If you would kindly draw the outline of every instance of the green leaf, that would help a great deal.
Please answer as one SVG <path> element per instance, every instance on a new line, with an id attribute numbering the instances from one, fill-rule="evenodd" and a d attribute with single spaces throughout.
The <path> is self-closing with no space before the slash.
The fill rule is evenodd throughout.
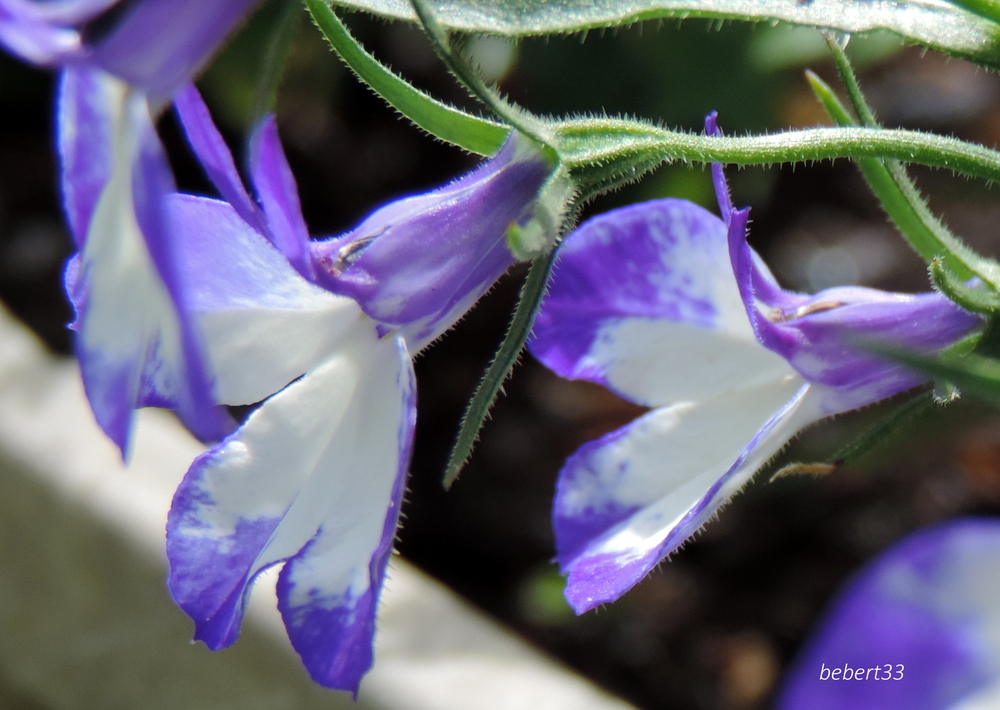
<path id="1" fill-rule="evenodd" d="M 1000 358 L 1000 316 L 995 315 L 990 318 L 981 334 L 968 336 L 949 348 L 945 354 L 951 356 L 963 356 L 970 353 L 993 358 Z"/>
<path id="2" fill-rule="evenodd" d="M 530 332 L 550 275 L 556 252 L 553 251 L 533 262 L 521 291 L 520 297 L 511 322 L 503 341 L 486 371 L 463 416 L 459 432 L 449 458 L 443 481 L 446 490 L 454 483 L 471 454 L 481 429 L 495 400 L 521 353 Z"/>
<path id="3" fill-rule="evenodd" d="M 866 344 L 867 349 L 899 362 L 936 378 L 951 382 L 958 386 L 963 393 L 979 398 L 1000 409 L 1000 360 L 973 353 L 958 357 L 947 355 L 937 358 L 917 354 L 910 351 L 874 343 Z"/>
<path id="4" fill-rule="evenodd" d="M 805 77 L 815 95 L 820 101 L 831 118 L 840 126 L 855 126 L 859 124 L 839 99 L 831 87 L 823 81 L 820 77 L 810 70 L 805 70 Z"/>
<path id="5" fill-rule="evenodd" d="M 863 456 L 883 442 L 907 426 L 920 415 L 931 408 L 934 403 L 933 391 L 927 391 L 909 399 L 898 407 L 885 418 L 833 454 L 832 459 L 839 467 L 852 462 Z"/>
<path id="6" fill-rule="evenodd" d="M 951 0 L 954 4 L 965 8 L 977 14 L 994 21 L 1000 21 L 1000 4 L 995 0 Z"/>
<path id="7" fill-rule="evenodd" d="M 867 104 L 853 69 L 844 48 L 838 39 L 825 31 L 820 32 L 833 56 L 838 71 L 848 93 L 849 98 L 861 125 L 869 127 L 878 127 L 879 125 L 873 112 Z M 841 125 L 856 125 L 859 123 L 850 120 L 849 116 L 845 116 L 846 123 Z M 842 118 L 837 121 L 841 123 Z"/>
<path id="8" fill-rule="evenodd" d="M 852 33 L 884 29 L 932 48 L 988 66 L 1000 69 L 1000 26 L 988 18 L 955 4 L 931 0 L 902 0 L 894 2 L 874 2 L 864 0 L 620 0 L 438 0 L 436 7 L 443 25 L 453 30 L 492 33 L 511 36 L 576 32 L 625 24 L 647 19 L 697 17 L 759 21 L 781 20 L 798 25 L 825 27 Z M 406 0 L 336 0 L 337 4 L 396 19 L 415 20 L 416 16 Z"/>
<path id="9" fill-rule="evenodd" d="M 305 0 L 316 24 L 342 59 L 355 74 L 377 94 L 412 122 L 435 137 L 480 155 L 494 155 L 506 139 L 510 128 L 497 122 L 468 114 L 457 108 L 439 101 L 413 86 L 379 62 L 358 43 L 343 23 L 323 0 Z"/>
<path id="10" fill-rule="evenodd" d="M 269 113 L 273 112 L 278 90 L 284 71 L 285 64 L 300 22 L 302 7 L 300 3 L 288 0 L 284 0 L 284 5 L 277 21 L 273 26 L 262 56 L 257 86 L 250 106 L 249 117 L 249 124 L 252 129 Z"/>
<path id="11" fill-rule="evenodd" d="M 247 134 L 255 128 L 263 116 L 272 111 L 277 91 L 283 75 L 287 56 L 302 23 L 302 4 L 296 0 L 268 0 L 257 10 L 231 39 L 198 80 L 199 88 L 212 108 L 214 118 L 226 129 L 237 134 Z"/>
<path id="12" fill-rule="evenodd" d="M 908 400 L 898 407 L 883 419 L 831 455 L 828 461 L 811 463 L 798 462 L 785 465 L 771 476 L 770 482 L 792 475 L 824 475 L 832 473 L 864 456 L 909 425 L 919 416 L 930 409 L 934 403 L 933 391 L 927 391 Z"/>
<path id="13" fill-rule="evenodd" d="M 917 253 L 929 263 L 942 260 L 941 266 L 960 279 L 968 279 L 976 275 L 995 290 L 1000 286 L 1000 264 L 979 255 L 969 248 L 934 215 L 899 161 L 874 158 L 861 158 L 857 163 L 866 181 L 890 218 Z M 860 124 L 869 128 L 878 128 L 877 120 L 866 102 L 850 63 L 842 47 L 827 34 L 826 39 L 858 120 L 852 118 L 830 87 L 812 72 L 806 72 L 806 77 L 815 93 L 836 123 L 841 126 L 856 126 Z"/>

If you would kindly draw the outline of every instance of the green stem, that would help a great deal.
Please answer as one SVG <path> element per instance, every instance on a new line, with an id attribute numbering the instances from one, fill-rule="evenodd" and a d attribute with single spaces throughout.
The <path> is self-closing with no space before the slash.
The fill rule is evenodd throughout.
<path id="1" fill-rule="evenodd" d="M 915 250 L 928 264 L 941 259 L 941 266 L 963 281 L 976 275 L 994 289 L 1000 276 L 1000 264 L 982 257 L 970 249 L 933 214 L 905 169 L 898 161 L 867 158 L 857 161 L 862 174 L 890 218 Z M 865 127 L 877 128 L 878 124 L 873 113 L 867 104 L 846 54 L 838 43 L 827 35 L 827 42 L 855 112 Z M 807 79 L 831 116 L 841 126 L 857 125 L 840 103 L 833 91 L 813 73 L 807 71 Z"/>
<path id="2" fill-rule="evenodd" d="M 596 164 L 622 163 L 623 171 L 636 172 L 631 166 L 641 162 L 653 166 L 674 160 L 692 161 L 705 163 L 716 162 L 746 166 L 802 162 L 843 158 L 889 158 L 951 170 L 960 174 L 1000 183 L 1000 152 L 953 138 L 911 130 L 863 128 L 815 128 L 756 136 L 708 136 L 663 128 L 620 119 L 572 119 L 556 126 L 558 138 L 557 145 L 565 165 L 572 169 L 583 169 Z"/>
<path id="3" fill-rule="evenodd" d="M 501 345 L 486 371 L 464 414 L 459 432 L 449 458 L 443 481 L 446 490 L 454 483 L 471 454 L 473 448 L 490 409 L 521 353 L 529 334 L 544 293 L 556 254 L 554 250 L 533 262 L 521 291 L 520 297 L 511 322 Z"/>
<path id="4" fill-rule="evenodd" d="M 984 288 L 980 289 L 966 285 L 966 279 L 961 278 L 943 264 L 942 259 L 935 259 L 931 262 L 929 270 L 931 278 L 936 288 L 948 298 L 967 310 L 986 315 L 990 315 L 1000 310 L 1000 295 L 995 291 Z"/>
<path id="5" fill-rule="evenodd" d="M 354 73 L 377 94 L 412 122 L 435 137 L 480 155 L 493 155 L 498 151 L 509 133 L 509 128 L 497 122 L 468 114 L 457 108 L 439 101 L 413 86 L 386 67 L 360 45 L 340 19 L 324 0 L 304 0 L 315 23 L 341 58 Z"/>
<path id="6" fill-rule="evenodd" d="M 861 90 L 859 83 L 844 49 L 828 32 L 822 32 L 823 36 L 832 55 L 839 74 L 847 92 L 848 97 L 861 125 L 872 128 L 879 127 L 876 117 L 868 105 Z M 837 122 L 842 125 L 851 125 L 856 124 L 846 115 L 843 120 L 838 117 Z"/>
<path id="7" fill-rule="evenodd" d="M 427 0 L 409 0 L 436 52 L 449 69 L 471 94 L 482 102 L 504 121 L 545 148 L 553 162 L 557 162 L 558 157 L 552 149 L 552 138 L 546 125 L 531 115 L 501 98 L 494 90 L 490 88 L 453 46 L 447 32 L 438 20 L 435 12 Z"/>

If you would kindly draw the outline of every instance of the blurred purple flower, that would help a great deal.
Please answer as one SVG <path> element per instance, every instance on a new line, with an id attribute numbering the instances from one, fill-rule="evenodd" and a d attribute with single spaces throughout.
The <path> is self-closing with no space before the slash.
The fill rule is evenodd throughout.
<path id="1" fill-rule="evenodd" d="M 1000 706 L 1000 605 L 996 596 L 1000 578 L 1000 521 L 991 519 L 964 519 L 916 532 L 890 548 L 863 569 L 844 587 L 788 675 L 776 707 L 780 710 L 983 710 Z"/>
<path id="2" fill-rule="evenodd" d="M 235 642 L 254 579 L 265 569 L 284 562 L 278 581 L 279 606 L 291 640 L 313 678 L 324 686 L 355 691 L 372 663 L 372 646 L 378 597 L 395 534 L 415 425 L 415 387 L 411 358 L 455 323 L 513 262 L 504 240 L 508 226 L 531 218 L 534 200 L 550 169 L 543 156 L 515 135 L 492 160 L 446 187 L 385 205 L 344 237 L 312 243 L 301 215 L 295 183 L 281 149 L 273 119 L 267 120 L 252 138 L 250 171 L 259 204 L 246 192 L 229 153 L 194 89 L 181 93 L 177 107 L 191 143 L 226 201 L 175 194 L 170 203 L 179 261 L 185 265 L 179 279 L 192 315 L 204 335 L 216 401 L 236 406 L 265 400 L 237 431 L 195 461 L 175 495 L 168 523 L 169 585 L 175 600 L 196 621 L 196 637 L 215 650 Z"/>
<path id="3" fill-rule="evenodd" d="M 583 224 L 564 243 L 529 346 L 534 355 L 561 376 L 598 382 L 629 400 L 655 409 L 631 424 L 583 446 L 567 460 L 560 474 L 553 512 L 560 566 L 568 576 L 567 598 L 579 613 L 618 598 L 692 535 L 801 429 L 829 416 L 868 405 L 921 384 L 926 378 L 851 346 L 859 336 L 926 353 L 937 352 L 982 323 L 939 294 L 901 295 L 864 288 L 835 288 L 810 296 L 783 291 L 745 241 L 748 211 L 732 208 L 721 167 L 712 167 L 723 220 L 684 200 L 666 199 L 639 204 L 604 214 Z M 714 115 L 708 121 L 709 132 L 715 134 Z"/>
<path id="4" fill-rule="evenodd" d="M 58 124 L 65 211 L 79 253 L 67 268 L 67 287 L 77 308 L 77 349 L 85 387 L 98 423 L 126 455 L 133 410 L 154 388 L 196 434 L 206 440 L 218 440 L 232 429 L 232 421 L 211 402 L 211 382 L 202 365 L 200 337 L 186 318 L 178 283 L 179 265 L 173 260 L 163 200 L 174 190 L 172 176 L 154 127 L 154 119 L 171 95 L 197 72 L 224 39 L 260 0 L 0 0 L 0 45 L 29 62 L 63 68 L 59 99 Z"/>
<path id="5" fill-rule="evenodd" d="M 30 63 L 105 72 L 145 95 L 156 106 L 164 105 L 178 88 L 196 74 L 218 46 L 261 0 L 0 0 L 0 45 Z"/>

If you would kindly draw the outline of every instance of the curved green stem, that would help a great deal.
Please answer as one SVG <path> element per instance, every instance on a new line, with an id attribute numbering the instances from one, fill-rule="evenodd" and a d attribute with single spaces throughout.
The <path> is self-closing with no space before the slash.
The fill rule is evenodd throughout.
<path id="1" fill-rule="evenodd" d="M 493 111 L 498 117 L 538 143 L 551 153 L 554 162 L 557 158 L 552 149 L 552 139 L 548 132 L 548 126 L 530 114 L 507 102 L 488 86 L 453 46 L 447 32 L 440 23 L 433 8 L 427 0 L 410 0 L 411 5 L 436 52 L 454 75 L 466 88 L 470 93 Z"/>
<path id="2" fill-rule="evenodd" d="M 509 133 L 509 128 L 497 122 L 468 114 L 461 110 L 438 100 L 411 85 L 404 79 L 386 67 L 360 45 L 340 19 L 324 0 L 304 0 L 315 23 L 341 58 L 355 74 L 377 94 L 409 120 L 435 137 L 480 155 L 493 155 L 498 151 Z"/>
<path id="3" fill-rule="evenodd" d="M 856 161 L 868 184 L 890 218 L 917 253 L 929 263 L 942 262 L 937 265 L 943 273 L 951 274 L 960 280 L 966 280 L 977 275 L 995 292 L 1000 282 L 1000 264 L 977 254 L 947 228 L 931 210 L 903 166 L 896 160 L 867 158 Z M 855 113 L 864 127 L 878 128 L 874 114 L 868 106 L 846 54 L 837 42 L 827 35 L 827 41 Z M 855 126 L 858 122 L 851 117 L 834 93 L 819 77 L 807 71 L 806 78 L 830 115 L 840 126 Z"/>

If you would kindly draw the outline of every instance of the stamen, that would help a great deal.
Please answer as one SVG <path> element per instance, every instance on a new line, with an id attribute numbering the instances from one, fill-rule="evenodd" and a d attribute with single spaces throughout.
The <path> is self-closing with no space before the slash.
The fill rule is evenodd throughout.
<path id="1" fill-rule="evenodd" d="M 767 319 L 773 323 L 779 324 L 817 313 L 831 310 L 846 305 L 846 302 L 838 301 L 818 301 L 798 308 L 790 312 L 786 312 L 781 309 L 773 308 L 769 310 L 766 314 Z"/>
<path id="2" fill-rule="evenodd" d="M 358 259 L 363 252 L 381 233 L 353 241 L 340 248 L 333 257 L 329 256 L 323 256 L 318 259 L 319 263 L 332 277 L 338 277 Z"/>
<path id="3" fill-rule="evenodd" d="M 783 467 L 772 476 L 769 482 L 773 482 L 779 479 L 790 476 L 809 475 L 819 477 L 828 475 L 837 471 L 842 466 L 841 462 L 832 462 L 828 463 L 792 463 Z"/>

